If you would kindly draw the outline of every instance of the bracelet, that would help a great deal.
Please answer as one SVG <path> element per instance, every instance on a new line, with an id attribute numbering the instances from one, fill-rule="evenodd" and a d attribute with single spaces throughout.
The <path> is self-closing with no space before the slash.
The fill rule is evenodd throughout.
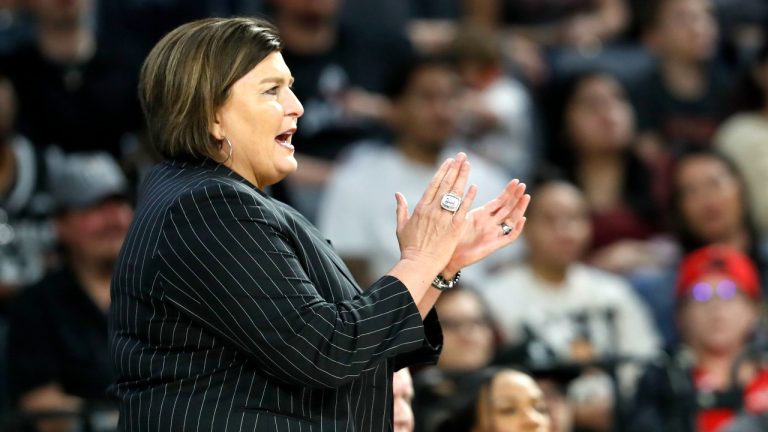
<path id="1" fill-rule="evenodd" d="M 431 285 L 435 288 L 441 291 L 448 289 L 454 288 L 457 284 L 460 279 L 460 271 L 456 273 L 453 279 L 447 280 L 439 273 L 432 282 Z"/>

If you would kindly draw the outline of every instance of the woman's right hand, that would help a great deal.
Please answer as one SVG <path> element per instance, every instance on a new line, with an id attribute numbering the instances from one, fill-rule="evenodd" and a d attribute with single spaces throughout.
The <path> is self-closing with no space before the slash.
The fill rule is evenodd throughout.
<path id="1" fill-rule="evenodd" d="M 435 174 L 426 190 L 410 216 L 405 198 L 400 192 L 396 193 L 397 207 L 397 235 L 400 246 L 401 259 L 416 263 L 433 277 L 443 269 L 451 258 L 467 224 L 467 215 L 476 194 L 476 186 L 472 185 L 465 194 L 466 183 L 471 169 L 465 153 L 458 153 L 455 159 L 447 159 Z M 441 201 L 444 195 L 450 192 L 463 198 L 459 209 L 454 213 L 441 208 Z"/>

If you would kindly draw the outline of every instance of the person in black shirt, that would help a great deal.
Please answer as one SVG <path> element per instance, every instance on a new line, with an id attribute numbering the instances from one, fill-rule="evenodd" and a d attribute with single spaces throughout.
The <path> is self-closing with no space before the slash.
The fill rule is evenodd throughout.
<path id="1" fill-rule="evenodd" d="M 370 35 L 342 22 L 340 17 L 342 2 L 338 0 L 299 1 L 295 0 L 269 0 L 270 9 L 285 44 L 281 54 L 290 66 L 295 79 L 292 89 L 303 104 L 304 112 L 296 137 L 301 144 L 296 151 L 302 168 L 284 184 L 280 183 L 273 186 L 272 195 L 294 206 L 308 218 L 314 221 L 320 193 L 333 168 L 333 162 L 345 147 L 360 140 L 386 134 L 381 126 L 389 116 L 389 102 L 382 95 L 394 70 L 409 59 L 412 49 L 405 35 L 393 32 L 382 35 Z"/>
<path id="2" fill-rule="evenodd" d="M 131 206 L 126 198 L 127 182 L 115 161 L 105 153 L 67 156 L 66 165 L 56 176 L 52 191 L 59 208 L 55 221 L 60 243 L 66 259 L 64 267 L 21 293 L 9 308 L 8 367 L 11 398 L 21 413 L 32 415 L 55 412 L 78 414 L 80 410 L 107 403 L 106 389 L 115 378 L 108 352 L 108 335 L 107 312 L 110 300 L 109 292 L 112 270 L 132 216 Z M 71 430 L 70 418 L 38 420 L 36 426 L 41 430 Z"/>
<path id="3" fill-rule="evenodd" d="M 97 44 L 95 29 L 87 22 L 93 11 L 93 1 L 79 0 L 64 2 L 46 0 L 34 2 L 33 12 L 37 27 L 34 40 L 18 47 L 10 53 L 0 58 L 0 70 L 10 78 L 16 89 L 19 101 L 18 130 L 38 146 L 57 145 L 67 152 L 80 151 L 106 150 L 119 156 L 122 142 L 141 127 L 141 118 L 136 91 L 139 64 L 136 57 L 125 47 L 119 51 L 109 49 Z"/>
<path id="4" fill-rule="evenodd" d="M 694 144 L 703 147 L 707 147 L 725 113 L 728 85 L 727 74 L 716 62 L 716 49 L 719 30 L 710 0 L 648 0 L 641 20 L 643 24 L 643 40 L 658 58 L 657 67 L 634 88 L 638 118 L 638 128 L 640 132 L 639 151 L 646 161 L 655 165 L 663 164 L 665 156 L 668 152 L 676 153 L 683 145 Z"/>

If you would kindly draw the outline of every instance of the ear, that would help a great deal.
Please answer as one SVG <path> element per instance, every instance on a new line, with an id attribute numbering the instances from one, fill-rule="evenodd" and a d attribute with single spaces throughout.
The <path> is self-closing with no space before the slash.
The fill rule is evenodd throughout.
<path id="1" fill-rule="evenodd" d="M 214 114 L 214 118 L 212 122 L 209 126 L 209 132 L 216 140 L 221 141 L 225 138 L 224 130 L 221 119 L 222 119 L 221 108 L 219 108 Z"/>

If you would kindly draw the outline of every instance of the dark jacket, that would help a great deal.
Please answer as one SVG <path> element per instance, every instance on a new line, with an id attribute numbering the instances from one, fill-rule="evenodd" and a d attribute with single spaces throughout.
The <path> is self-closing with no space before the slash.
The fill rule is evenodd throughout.
<path id="1" fill-rule="evenodd" d="M 196 164 L 165 162 L 151 172 L 141 190 L 135 218 L 121 252 L 113 279 L 111 319 L 111 353 L 120 377 L 111 390 L 122 400 L 120 426 L 122 430 L 141 431 L 173 430 L 258 431 L 386 431 L 392 429 L 392 374 L 398 368 L 418 361 L 436 361 L 442 337 L 434 311 L 423 321 L 406 287 L 396 278 L 387 275 L 362 291 L 327 240 L 297 211 L 271 198 L 226 167 L 210 162 Z"/>

